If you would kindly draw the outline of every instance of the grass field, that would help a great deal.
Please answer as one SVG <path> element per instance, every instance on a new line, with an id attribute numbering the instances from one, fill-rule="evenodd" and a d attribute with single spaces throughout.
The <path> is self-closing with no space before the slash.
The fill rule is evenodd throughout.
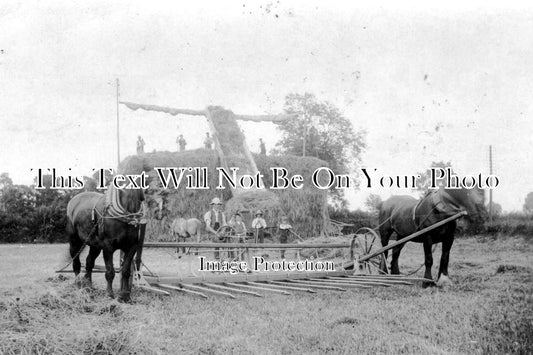
<path id="1" fill-rule="evenodd" d="M 450 275 L 454 284 L 446 289 L 406 286 L 342 292 L 320 291 L 316 294 L 296 293 L 289 296 L 270 294 L 263 298 L 240 296 L 235 300 L 213 296 L 207 300 L 180 294 L 167 297 L 136 290 L 131 294 L 136 304 L 126 305 L 105 298 L 103 274 L 94 274 L 95 289 L 90 291 L 78 290 L 73 285 L 73 275 L 59 276 L 53 271 L 66 263 L 66 245 L 0 245 L 0 353 L 75 354 L 163 353 L 178 354 L 258 353 L 263 354 L 295 353 L 386 354 L 490 354 L 513 353 L 532 354 L 533 348 L 533 243 L 523 238 L 498 238 L 469 237 L 457 240 L 451 252 Z M 423 260 L 421 244 L 407 244 L 400 260 L 402 271 L 415 270 Z M 148 266 L 160 264 L 164 254 L 147 249 L 144 259 Z M 434 255 L 437 266 L 440 255 L 440 245 Z M 175 261 L 169 253 L 168 260 Z M 114 284 L 118 288 L 118 276 Z"/>

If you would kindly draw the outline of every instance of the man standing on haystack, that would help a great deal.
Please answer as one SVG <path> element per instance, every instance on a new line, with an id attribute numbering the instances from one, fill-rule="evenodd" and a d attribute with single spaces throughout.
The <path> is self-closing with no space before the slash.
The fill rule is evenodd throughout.
<path id="1" fill-rule="evenodd" d="M 221 200 L 217 197 L 215 197 L 210 204 L 210 210 L 204 215 L 204 219 L 206 226 L 206 231 L 211 235 L 214 242 L 224 243 L 226 238 L 220 239 L 220 236 L 217 236 L 217 231 L 222 227 L 227 225 L 225 216 L 222 210 L 222 204 Z M 215 248 L 214 255 L 215 259 L 219 259 L 219 248 Z"/>
<path id="2" fill-rule="evenodd" d="M 137 154 L 139 155 L 144 153 L 144 147 L 145 143 L 142 137 L 139 134 L 138 139 L 136 144 Z"/>
<path id="3" fill-rule="evenodd" d="M 204 141 L 204 145 L 206 149 L 212 149 L 213 140 L 212 139 L 209 134 L 209 132 L 206 132 L 206 137 Z"/>
<path id="4" fill-rule="evenodd" d="M 266 155 L 266 147 L 264 142 L 261 137 L 259 140 L 260 142 L 260 154 L 262 155 Z"/>
<path id="5" fill-rule="evenodd" d="M 180 152 L 185 151 L 187 143 L 182 134 L 180 134 L 178 138 L 177 137 L 176 142 L 179 146 L 179 150 Z"/>

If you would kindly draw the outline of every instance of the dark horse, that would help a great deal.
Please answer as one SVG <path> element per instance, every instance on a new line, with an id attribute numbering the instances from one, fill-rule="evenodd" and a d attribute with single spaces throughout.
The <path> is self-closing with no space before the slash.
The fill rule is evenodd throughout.
<path id="1" fill-rule="evenodd" d="M 426 227 L 430 226 L 465 209 L 470 219 L 478 218 L 483 201 L 481 190 L 477 189 L 441 189 L 428 192 L 422 199 L 418 200 L 410 196 L 393 196 L 382 203 L 379 209 L 379 229 L 382 245 L 386 247 L 393 232 L 395 232 L 398 240 Z M 412 240 L 419 243 L 423 243 L 425 258 L 425 278 L 432 279 L 431 268 L 433 264 L 432 245 L 442 242 L 442 253 L 438 275 L 438 285 L 449 283 L 448 272 L 449 255 L 454 239 L 454 234 L 456 226 L 456 221 L 452 221 Z M 392 248 L 391 274 L 400 274 L 398 263 L 399 255 L 404 244 Z M 382 261 L 381 266 L 382 271 L 387 272 L 386 264 Z M 423 285 L 428 286 L 429 282 Z"/>
<path id="2" fill-rule="evenodd" d="M 117 189 L 110 186 L 104 195 L 94 192 L 83 192 L 73 197 L 67 207 L 67 230 L 70 246 L 70 254 L 73 259 L 73 270 L 76 276 L 80 274 L 81 265 L 79 255 L 85 245 L 90 247 L 86 262 L 86 273 L 81 281 L 82 285 L 92 286 L 92 271 L 94 267 L 95 260 L 102 250 L 106 269 L 107 291 L 108 296 L 114 298 L 112 284 L 115 274 L 113 263 L 113 254 L 118 248 L 124 252 L 124 259 L 121 268 L 121 285 L 118 300 L 122 302 L 130 302 L 131 284 L 130 278 L 132 261 L 135 254 L 138 250 L 136 262 L 139 270 L 145 229 L 145 225 L 142 216 L 142 202 L 144 198 L 144 193 L 142 189 Z"/>

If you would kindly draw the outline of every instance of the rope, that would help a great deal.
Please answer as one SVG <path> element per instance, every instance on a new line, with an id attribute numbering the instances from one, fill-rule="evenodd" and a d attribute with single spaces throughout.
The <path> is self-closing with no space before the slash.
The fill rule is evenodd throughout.
<path id="1" fill-rule="evenodd" d="M 84 249 L 87 244 L 87 243 L 94 233 L 98 225 L 96 224 L 98 223 L 94 223 L 93 227 L 90 232 L 87 238 L 82 245 L 79 250 L 74 257 L 72 257 L 70 261 L 67 264 L 57 271 L 55 272 L 61 272 L 65 270 L 68 266 L 72 264 L 75 258 L 79 256 Z"/>

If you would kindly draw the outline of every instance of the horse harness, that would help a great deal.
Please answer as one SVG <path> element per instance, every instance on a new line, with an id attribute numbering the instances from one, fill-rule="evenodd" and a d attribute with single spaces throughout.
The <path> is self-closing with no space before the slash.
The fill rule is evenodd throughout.
<path id="1" fill-rule="evenodd" d="M 115 188 L 110 188 L 106 194 L 95 201 L 91 214 L 91 219 L 93 223 L 93 226 L 89 235 L 89 239 L 96 235 L 102 235 L 104 232 L 104 219 L 114 219 L 133 226 L 137 227 L 148 222 L 144 217 L 143 203 L 138 212 L 133 213 L 126 210 L 120 201 L 118 194 L 118 190 Z M 98 210 L 97 205 L 105 197 L 105 202 L 103 211 Z"/>
<path id="2" fill-rule="evenodd" d="M 452 196 L 445 191 L 441 189 L 436 191 L 429 193 L 414 206 L 412 214 L 413 214 L 412 221 L 418 231 L 420 227 L 427 220 L 433 211 L 437 210 L 437 212 L 445 214 L 454 214 L 462 210 L 459 202 Z M 430 212 L 426 214 L 424 219 L 419 223 L 416 222 L 417 216 L 416 210 L 427 198 L 431 198 L 433 206 Z"/>

